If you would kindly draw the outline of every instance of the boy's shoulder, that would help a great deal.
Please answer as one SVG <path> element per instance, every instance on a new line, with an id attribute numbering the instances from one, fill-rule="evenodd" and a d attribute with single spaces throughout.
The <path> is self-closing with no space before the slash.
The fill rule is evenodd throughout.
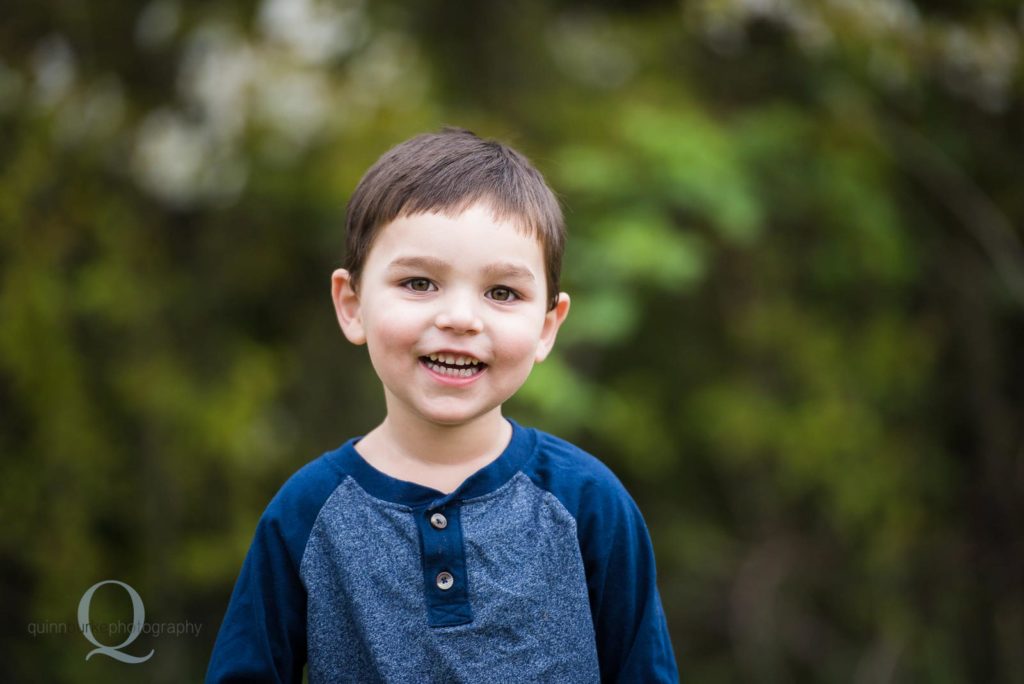
<path id="1" fill-rule="evenodd" d="M 335 449 L 325 452 L 303 465 L 289 477 L 276 493 L 268 507 L 289 509 L 307 504 L 312 499 L 326 498 L 344 479 L 346 475 L 338 457 L 345 444 Z"/>
<path id="2" fill-rule="evenodd" d="M 326 452 L 299 468 L 278 490 L 266 507 L 257 526 L 272 534 L 285 544 L 294 560 L 301 558 L 310 529 L 328 498 L 346 478 L 346 474 L 340 463 L 339 456 L 345 444 L 334 450 Z"/>
<path id="3" fill-rule="evenodd" d="M 535 435 L 537 466 L 542 469 L 547 469 L 553 474 L 559 474 L 586 481 L 592 480 L 606 484 L 618 484 L 618 479 L 608 466 L 592 453 L 565 439 L 535 428 L 526 428 Z"/>
<path id="4" fill-rule="evenodd" d="M 534 428 L 537 439 L 535 456 L 522 470 L 539 487 L 551 493 L 572 512 L 577 514 L 589 511 L 598 512 L 624 508 L 635 509 L 636 505 L 625 487 L 609 466 L 589 452 L 569 441 Z"/>

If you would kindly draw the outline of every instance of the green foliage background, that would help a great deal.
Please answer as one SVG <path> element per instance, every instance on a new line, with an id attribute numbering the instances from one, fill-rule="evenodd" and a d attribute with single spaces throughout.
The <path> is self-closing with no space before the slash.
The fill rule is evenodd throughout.
<path id="1" fill-rule="evenodd" d="M 1024 126 L 1021 5 L 1007 0 L 706 0 L 628 3 L 525 0 L 473 4 L 388 0 L 102 3 L 13 1 L 0 22 L 0 593 L 4 618 L 0 679 L 12 682 L 198 682 L 258 514 L 288 474 L 319 453 L 372 427 L 383 413 L 379 387 L 363 351 L 346 344 L 334 325 L 327 279 L 340 258 L 344 202 L 363 171 L 384 149 L 416 133 L 451 123 L 508 141 L 530 155 L 563 197 L 571 233 L 564 283 L 575 301 L 555 357 L 539 367 L 506 412 L 577 442 L 613 466 L 645 510 L 658 554 L 662 593 L 683 677 L 693 682 L 1024 682 L 1024 362 Z M 199 636 L 143 636 L 126 651 L 157 654 L 142 666 L 84 657 L 91 647 L 73 628 L 78 600 L 87 587 L 109 577 L 130 583 L 145 599 L 147 621 L 198 623 Z M 127 597 L 113 589 L 96 596 L 93 619 L 126 619 Z M 30 625 L 72 623 L 67 634 L 30 634 Z"/>

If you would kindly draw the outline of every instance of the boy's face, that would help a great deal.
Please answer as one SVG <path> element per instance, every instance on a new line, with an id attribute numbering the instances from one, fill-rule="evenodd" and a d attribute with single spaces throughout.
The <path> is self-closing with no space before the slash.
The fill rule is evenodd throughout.
<path id="1" fill-rule="evenodd" d="M 372 364 L 384 386 L 389 418 L 414 418 L 441 425 L 464 425 L 485 417 L 500 417 L 500 407 L 526 380 L 534 364 L 547 356 L 569 308 L 568 296 L 562 293 L 555 308 L 549 311 L 544 258 L 540 241 L 505 222 L 496 222 L 488 206 L 477 204 L 454 218 L 431 213 L 400 217 L 380 230 L 363 266 L 359 284 L 354 290 L 348 271 L 338 270 L 333 275 L 333 293 L 339 322 L 347 338 L 355 344 L 367 343 Z"/>

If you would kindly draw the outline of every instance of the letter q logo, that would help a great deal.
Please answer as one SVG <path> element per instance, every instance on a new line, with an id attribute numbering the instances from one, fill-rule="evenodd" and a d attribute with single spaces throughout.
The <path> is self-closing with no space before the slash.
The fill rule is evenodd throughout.
<path id="1" fill-rule="evenodd" d="M 145 621 L 145 609 L 141 597 L 129 584 L 116 580 L 104 580 L 93 585 L 83 594 L 78 607 L 78 620 L 79 626 L 86 639 L 96 647 L 85 656 L 86 661 L 93 655 L 99 653 L 125 663 L 136 664 L 147 661 L 156 652 L 153 648 L 147 656 L 135 656 L 119 651 L 131 644 L 142 632 Z M 124 588 L 130 596 L 133 608 L 133 619 L 131 632 L 123 643 L 115 646 L 104 645 L 97 640 L 93 634 L 90 624 L 90 609 L 93 596 L 97 589 L 105 584 L 115 584 Z"/>

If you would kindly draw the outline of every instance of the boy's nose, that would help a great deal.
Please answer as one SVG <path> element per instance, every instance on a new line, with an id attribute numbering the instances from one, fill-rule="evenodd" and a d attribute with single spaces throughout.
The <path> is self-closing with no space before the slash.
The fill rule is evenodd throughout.
<path id="1" fill-rule="evenodd" d="M 470 297 L 453 295 L 446 298 L 435 320 L 435 324 L 438 328 L 461 334 L 482 332 L 483 323 L 476 310 Z"/>

